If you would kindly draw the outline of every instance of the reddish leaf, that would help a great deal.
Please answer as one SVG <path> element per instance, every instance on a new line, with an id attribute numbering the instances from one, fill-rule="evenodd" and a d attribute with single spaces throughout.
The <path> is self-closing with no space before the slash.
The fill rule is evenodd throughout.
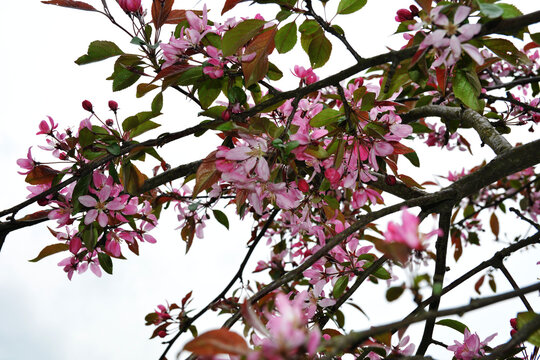
<path id="1" fill-rule="evenodd" d="M 398 142 L 392 142 L 391 144 L 394 148 L 394 154 L 405 154 L 414 152 L 414 150 Z"/>
<path id="2" fill-rule="evenodd" d="M 242 67 L 245 79 L 246 87 L 256 83 L 265 77 L 269 67 L 268 55 L 272 53 L 275 47 L 274 38 L 276 31 L 276 25 L 271 28 L 266 30 L 253 39 L 253 41 L 246 47 L 245 54 L 249 54 L 256 53 L 255 58 L 249 62 L 242 62 Z"/>
<path id="3" fill-rule="evenodd" d="M 226 1 L 222 10 L 222 11 L 221 15 L 235 7 L 237 4 L 246 0 L 226 0 Z"/>
<path id="4" fill-rule="evenodd" d="M 126 241 L 127 244 L 129 249 L 136 255 L 138 256 L 139 254 L 139 248 L 137 240 L 132 242 Z"/>
<path id="5" fill-rule="evenodd" d="M 59 172 L 51 167 L 44 165 L 38 165 L 31 170 L 27 175 L 25 179 L 26 182 L 32 185 L 45 184 L 50 184 Z"/>
<path id="6" fill-rule="evenodd" d="M 38 220 L 49 217 L 48 216 L 48 214 L 54 209 L 51 209 L 47 210 L 43 210 L 35 212 L 36 213 L 29 214 L 23 217 L 24 218 L 17 219 L 17 221 L 27 221 Z"/>
<path id="7" fill-rule="evenodd" d="M 50 0 L 48 1 L 42 1 L 42 3 L 47 4 L 57 5 L 58 6 L 71 8 L 88 11 L 98 11 L 91 5 L 81 1 L 69 0 Z"/>
<path id="8" fill-rule="evenodd" d="M 157 29 L 161 28 L 162 25 L 165 24 L 171 12 L 173 4 L 174 4 L 174 0 L 153 0 L 152 6 L 151 8 L 152 20 L 156 28 Z"/>
<path id="9" fill-rule="evenodd" d="M 181 236 L 184 241 L 186 242 L 186 255 L 189 251 L 192 245 L 195 233 L 195 223 L 193 217 L 190 217 L 186 219 L 186 225 L 182 228 L 181 232 Z"/>
<path id="10" fill-rule="evenodd" d="M 443 96 L 445 95 L 446 88 L 447 84 L 447 72 L 446 68 L 445 68 L 440 67 L 436 68 L 436 74 L 438 86 Z"/>
<path id="11" fill-rule="evenodd" d="M 194 197 L 204 190 L 208 189 L 220 179 L 221 173 L 215 166 L 216 156 L 217 151 L 213 151 L 205 158 L 197 170 L 196 175 L 196 183 L 193 189 L 193 197 Z"/>
<path id="12" fill-rule="evenodd" d="M 31 262 L 36 262 L 48 256 L 52 255 L 56 253 L 65 251 L 69 250 L 69 245 L 67 244 L 62 243 L 59 243 L 51 245 L 44 247 L 39 254 L 33 259 L 29 260 Z"/>
<path id="13" fill-rule="evenodd" d="M 120 172 L 120 179 L 123 186 L 126 191 L 132 195 L 139 195 L 144 182 L 147 178 L 147 176 L 141 173 L 136 166 L 130 163 L 126 163 L 121 167 Z"/>
<path id="14" fill-rule="evenodd" d="M 491 216 L 490 219 L 490 226 L 493 233 L 497 238 L 499 235 L 499 222 L 497 217 L 494 212 Z"/>
<path id="15" fill-rule="evenodd" d="M 452 230 L 451 235 L 451 241 L 452 243 L 455 247 L 454 254 L 454 258 L 456 262 L 461 256 L 463 251 L 461 237 L 461 232 L 458 230 Z"/>
<path id="16" fill-rule="evenodd" d="M 236 333 L 224 328 L 216 330 L 212 330 L 202 334 L 185 345 L 183 349 L 200 356 L 211 356 L 219 354 L 240 355 L 247 355 L 249 349 L 245 340 L 241 336 Z"/>
<path id="17" fill-rule="evenodd" d="M 170 323 L 166 323 L 168 322 L 162 324 L 157 327 L 156 328 L 150 338 L 151 339 L 156 337 L 161 331 L 165 331 L 166 333 L 166 329 Z"/>
<path id="18" fill-rule="evenodd" d="M 485 275 L 484 275 L 475 283 L 474 287 L 475 291 L 480 295 L 481 294 L 480 289 L 484 281 L 485 277 Z"/>
<path id="19" fill-rule="evenodd" d="M 410 63 L 409 68 L 412 68 L 424 54 L 428 51 L 429 47 L 428 48 L 422 49 L 417 51 L 412 58 Z"/>
<path id="20" fill-rule="evenodd" d="M 415 0 L 418 5 L 427 13 L 430 13 L 432 6 L 432 0 Z"/>
<path id="21" fill-rule="evenodd" d="M 540 47 L 540 44 L 537 43 L 533 41 L 534 42 L 529 42 L 529 43 L 525 45 L 524 50 L 524 52 L 526 52 L 530 50 L 531 49 L 538 47 Z"/>
<path id="22" fill-rule="evenodd" d="M 186 10 L 171 10 L 165 22 L 165 24 L 178 24 L 183 21 L 187 20 L 186 15 Z M 203 11 L 191 10 L 195 15 L 201 16 Z"/>
<path id="23" fill-rule="evenodd" d="M 402 175 L 398 175 L 398 176 L 403 183 L 410 187 L 416 187 L 420 189 L 424 189 L 424 187 L 420 185 L 420 184 L 410 177 L 406 175 L 400 174 Z"/>
<path id="24" fill-rule="evenodd" d="M 172 65 L 161 70 L 152 81 L 152 83 L 162 78 L 164 78 L 174 76 L 180 74 L 184 72 L 190 68 L 194 66 L 186 64 L 185 64 L 180 64 L 176 65 Z"/>

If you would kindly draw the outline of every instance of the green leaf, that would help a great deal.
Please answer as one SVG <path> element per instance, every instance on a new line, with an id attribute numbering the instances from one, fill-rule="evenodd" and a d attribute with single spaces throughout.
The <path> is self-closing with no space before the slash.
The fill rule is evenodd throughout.
<path id="1" fill-rule="evenodd" d="M 343 116 L 343 112 L 329 108 L 325 108 L 310 120 L 310 125 L 313 127 L 321 127 L 337 122 L 340 117 Z"/>
<path id="2" fill-rule="evenodd" d="M 330 195 L 325 195 L 323 199 L 324 199 L 329 206 L 334 209 L 339 209 L 339 204 L 338 200 L 334 197 Z"/>
<path id="3" fill-rule="evenodd" d="M 341 277 L 337 280 L 333 289 L 333 296 L 336 300 L 337 299 L 343 294 L 347 287 L 349 281 L 349 277 L 346 275 Z"/>
<path id="4" fill-rule="evenodd" d="M 485 39 L 483 44 L 487 47 L 497 55 L 510 63 L 515 66 L 522 64 L 530 64 L 531 62 L 529 58 L 515 47 L 513 43 L 507 40 L 503 39 Z"/>
<path id="5" fill-rule="evenodd" d="M 416 167 L 418 167 L 420 166 L 420 162 L 418 156 L 416 152 L 412 152 L 404 154 L 403 154 L 411 163 L 413 165 Z"/>
<path id="6" fill-rule="evenodd" d="M 113 73 L 107 80 L 113 80 L 113 91 L 119 91 L 124 89 L 134 84 L 140 77 L 143 70 L 138 64 L 142 63 L 139 57 L 135 55 L 121 55 L 115 63 Z"/>
<path id="7" fill-rule="evenodd" d="M 96 137 L 94 133 L 90 130 L 85 127 L 80 130 L 79 135 L 78 141 L 81 147 L 86 147 L 92 145 L 94 142 Z"/>
<path id="8" fill-rule="evenodd" d="M 123 54 L 123 51 L 114 43 L 110 41 L 93 41 L 88 48 L 87 54 L 80 57 L 75 61 L 76 64 L 81 65 L 99 61 L 115 56 Z"/>
<path id="9" fill-rule="evenodd" d="M 82 232 L 82 241 L 87 249 L 90 251 L 93 251 L 95 246 L 97 243 L 98 236 L 98 232 L 96 226 L 95 227 L 94 224 L 92 224 L 84 226 L 84 230 Z"/>
<path id="10" fill-rule="evenodd" d="M 221 81 L 213 79 L 208 79 L 202 83 L 199 89 L 198 88 L 198 93 L 199 99 L 203 108 L 208 108 L 214 101 L 219 95 L 221 91 Z"/>
<path id="11" fill-rule="evenodd" d="M 109 153 L 116 156 L 120 155 L 121 151 L 121 148 L 119 144 L 115 143 L 110 145 L 106 148 Z"/>
<path id="12" fill-rule="evenodd" d="M 198 67 L 193 67 L 188 69 L 181 74 L 178 78 L 176 83 L 180 86 L 185 86 L 192 85 L 196 84 L 199 80 L 203 78 L 203 67 L 201 66 L 196 66 Z"/>
<path id="13" fill-rule="evenodd" d="M 107 273 L 112 275 L 113 271 L 113 265 L 111 257 L 108 255 L 102 252 L 98 253 L 98 260 L 100 265 L 103 269 Z"/>
<path id="14" fill-rule="evenodd" d="M 250 19 L 251 20 L 246 20 L 238 24 L 232 29 L 226 32 L 223 37 L 222 42 L 222 50 L 223 56 L 230 56 L 234 54 L 239 48 L 243 46 L 259 32 L 262 28 L 266 22 L 264 20 L 260 20 Z"/>
<path id="15" fill-rule="evenodd" d="M 77 182 L 73 190 L 72 197 L 72 214 L 75 214 L 79 212 L 81 206 L 79 201 L 79 197 L 87 194 L 88 192 L 90 183 L 92 179 L 92 175 L 88 173 L 88 175 L 81 177 Z"/>
<path id="16" fill-rule="evenodd" d="M 456 320 L 450 319 L 443 319 L 436 322 L 437 325 L 441 325 L 444 326 L 449 327 L 461 333 L 464 333 L 465 329 L 469 328 L 464 324 Z"/>
<path id="17" fill-rule="evenodd" d="M 477 85 L 474 80 L 478 81 L 478 79 L 475 72 L 467 71 L 460 69 L 455 72 L 455 75 L 453 81 L 453 88 L 455 96 L 463 102 L 467 106 L 476 111 L 481 112 L 485 104 L 477 98 L 480 92 L 480 91 Z"/>
<path id="18" fill-rule="evenodd" d="M 161 125 L 152 121 L 146 121 L 141 124 L 135 127 L 131 132 L 131 137 L 133 138 L 158 127 L 161 126 Z"/>
<path id="19" fill-rule="evenodd" d="M 278 30 L 275 36 L 275 46 L 278 52 L 282 54 L 292 50 L 297 41 L 297 26 L 295 22 L 292 22 L 285 25 Z"/>
<path id="20" fill-rule="evenodd" d="M 521 312 L 523 313 L 518 313 L 517 318 L 517 327 L 519 331 L 525 324 L 526 324 L 532 320 L 538 315 L 533 312 Z M 540 346 L 540 330 L 536 330 L 527 340 L 527 341 L 536 346 Z"/>
<path id="21" fill-rule="evenodd" d="M 375 93 L 369 92 L 368 92 L 362 97 L 362 101 L 360 110 L 363 111 L 367 111 L 371 110 L 374 106 L 375 97 Z"/>
<path id="22" fill-rule="evenodd" d="M 429 133 L 433 131 L 428 127 L 427 126 L 417 122 L 409 123 L 409 125 L 413 128 L 413 132 L 416 133 Z"/>
<path id="23" fill-rule="evenodd" d="M 382 267 L 380 267 L 375 271 L 373 272 L 373 276 L 374 276 L 380 279 L 386 280 L 391 279 L 391 275 L 390 274 L 387 270 Z M 371 261 L 366 261 L 364 264 L 363 268 L 366 269 L 373 264 L 372 263 Z"/>
<path id="24" fill-rule="evenodd" d="M 234 86 L 228 90 L 227 96 L 230 104 L 234 104 L 236 103 L 243 104 L 247 101 L 247 97 L 246 94 L 243 89 L 237 86 Z"/>
<path id="25" fill-rule="evenodd" d="M 523 14 L 516 6 L 509 4 L 504 3 L 500 3 L 495 5 L 497 6 L 503 10 L 503 16 L 502 14 L 503 19 L 507 19 L 523 15 Z"/>
<path id="26" fill-rule="evenodd" d="M 479 8 L 481 13 L 489 18 L 493 19 L 502 16 L 504 12 L 502 8 L 499 7 L 495 4 L 485 3 L 478 1 Z"/>
<path id="27" fill-rule="evenodd" d="M 29 261 L 30 262 L 37 262 L 42 259 L 53 254 L 69 250 L 69 244 L 58 243 L 56 244 L 50 245 L 43 248 L 37 256 Z"/>
<path id="28" fill-rule="evenodd" d="M 368 0 L 341 0 L 338 6 L 337 13 L 338 14 L 350 14 L 355 12 L 359 10 L 366 5 L 367 1 Z"/>
<path id="29" fill-rule="evenodd" d="M 219 210 L 213 209 L 213 214 L 217 221 L 229 230 L 229 223 L 228 218 L 226 215 L 226 214 Z"/>
<path id="30" fill-rule="evenodd" d="M 158 88 L 159 86 L 154 84 L 144 83 L 140 83 L 137 87 L 136 93 L 136 97 L 139 98 L 143 96 L 147 93 L 154 89 Z"/>
<path id="31" fill-rule="evenodd" d="M 531 33 L 530 36 L 533 41 L 538 44 L 540 44 L 540 32 L 538 33 Z"/>
<path id="32" fill-rule="evenodd" d="M 151 107 L 153 113 L 157 113 L 156 114 L 161 112 L 163 105 L 163 97 L 162 92 L 159 92 L 155 97 L 152 102 Z"/>
<path id="33" fill-rule="evenodd" d="M 390 287 L 386 292 L 386 297 L 387 301 L 391 302 L 396 300 L 403 294 L 404 290 L 405 289 L 401 286 L 397 286 L 399 287 Z"/>
<path id="34" fill-rule="evenodd" d="M 310 61 L 311 65 L 313 69 L 321 67 L 329 60 L 331 54 L 332 48 L 332 43 L 328 40 L 323 32 L 321 32 L 311 40 L 308 49 L 308 54 Z"/>
<path id="35" fill-rule="evenodd" d="M 269 66 L 268 69 L 267 75 L 269 79 L 275 81 L 280 80 L 283 76 L 283 74 L 281 70 L 275 65 L 271 62 L 269 62 L 268 65 Z"/>

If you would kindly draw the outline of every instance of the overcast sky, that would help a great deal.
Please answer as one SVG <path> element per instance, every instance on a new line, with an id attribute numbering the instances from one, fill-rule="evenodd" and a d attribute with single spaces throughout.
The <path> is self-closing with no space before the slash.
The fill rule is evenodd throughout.
<path id="1" fill-rule="evenodd" d="M 22 230 L 9 235 L 0 255 L 0 360 L 38 358 L 44 360 L 79 359 L 157 359 L 164 348 L 158 340 L 147 340 L 154 328 L 144 326 L 144 315 L 161 303 L 178 301 L 193 289 L 196 307 L 202 307 L 217 294 L 234 273 L 245 252 L 245 244 L 250 234 L 251 221 L 232 222 L 230 231 L 210 222 L 205 230 L 206 239 L 196 241 L 188 256 L 184 255 L 185 247 L 180 238 L 173 212 L 168 211 L 153 234 L 158 240 L 157 244 L 142 244 L 140 257 L 127 253 L 128 261 L 115 261 L 115 274 L 98 279 L 89 272 L 69 281 L 57 264 L 64 255 L 56 255 L 37 263 L 27 263 L 45 246 L 55 242 L 44 225 Z M 107 101 L 113 99 L 119 102 L 121 118 L 149 109 L 152 96 L 136 99 L 134 87 L 119 93 L 112 93 L 111 82 L 104 79 L 112 72 L 113 60 L 78 67 L 73 61 L 86 52 L 88 44 L 94 40 L 113 40 L 124 50 L 135 51 L 127 38 L 99 14 L 54 7 L 35 0 L 26 0 L 23 8 L 20 1 L 4 1 L 0 31 L 4 36 L 4 52 L 0 58 L 2 86 L 0 113 L 3 131 L 0 137 L 2 180 L 0 210 L 21 202 L 28 192 L 15 160 L 25 156 L 29 146 L 33 146 L 35 156 L 39 158 L 37 145 L 43 138 L 35 136 L 39 122 L 50 114 L 62 128 L 75 127 L 87 114 L 80 106 L 83 99 L 91 100 L 97 111 L 107 115 Z M 397 25 L 393 19 L 398 8 L 409 6 L 409 2 L 396 0 L 372 1 L 357 16 L 345 17 L 336 21 L 345 28 L 350 41 L 364 57 L 385 52 L 388 43 L 397 49 L 402 42 L 399 36 L 389 37 Z M 148 135 L 153 137 L 166 130 L 176 130 L 198 123 L 197 108 L 175 93 L 165 94 L 164 116 L 157 120 L 165 126 Z M 198 139 L 185 139 L 161 150 L 170 164 L 174 166 L 204 157 L 218 142 L 215 135 L 210 134 Z M 432 174 L 445 174 L 493 157 L 488 150 L 475 149 L 476 159 L 464 153 L 443 162 L 438 156 L 423 160 L 431 171 L 419 180 L 432 179 Z M 365 290 L 356 297 L 377 323 L 396 319 L 396 314 L 405 313 L 412 306 L 407 297 L 406 308 L 369 301 L 369 292 Z M 520 284 L 531 284 L 539 276 L 534 266 L 539 251 L 531 250 L 527 262 L 515 257 L 508 261 L 515 271 L 521 271 Z M 281 59 L 273 56 L 274 61 L 290 80 L 289 69 L 296 64 L 309 66 L 307 56 L 295 52 Z M 330 66 L 316 73 L 323 76 L 352 64 L 353 59 L 336 46 Z M 506 323 L 484 323 L 478 331 L 484 337 L 496 331 L 503 335 L 496 340 L 506 341 L 508 330 Z M 227 318 L 212 315 L 201 320 L 201 328 L 218 327 Z M 464 260 L 471 265 L 489 257 L 491 253 L 479 251 Z M 189 0 L 180 2 L 175 8 L 202 8 L 203 2 Z M 363 328 L 373 324 L 355 313 L 349 322 Z M 515 313 L 520 308 L 505 304 L 492 308 L 497 312 Z M 221 12 L 222 1 L 207 2 L 215 17 Z M 243 3 L 235 14 L 254 14 L 255 8 Z M 524 12 L 536 11 L 533 0 L 518 4 Z M 468 298 L 454 296 L 453 304 L 464 304 Z M 522 223 L 516 222 L 515 228 L 526 230 Z M 101 1 L 88 0 L 98 8 Z M 270 18 L 277 12 L 273 9 L 265 17 Z M 291 82 L 279 85 L 289 89 Z M 502 280 L 499 288 L 508 288 Z"/>

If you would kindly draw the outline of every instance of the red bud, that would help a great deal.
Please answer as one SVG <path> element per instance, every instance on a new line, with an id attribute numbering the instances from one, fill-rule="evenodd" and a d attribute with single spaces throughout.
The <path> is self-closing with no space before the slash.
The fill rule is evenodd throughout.
<path id="1" fill-rule="evenodd" d="M 221 116 L 224 121 L 229 121 L 231 116 L 231 112 L 230 109 L 227 109 L 223 111 Z"/>
<path id="2" fill-rule="evenodd" d="M 387 175 L 385 178 L 385 180 L 386 184 L 390 186 L 394 186 L 395 185 L 397 181 L 395 177 L 396 176 L 391 175 Z"/>
<path id="3" fill-rule="evenodd" d="M 510 318 L 510 324 L 512 328 L 517 330 L 517 320 L 516 318 L 512 318 L 511 320 Z"/>
<path id="4" fill-rule="evenodd" d="M 111 119 L 107 119 L 106 121 L 106 125 L 110 127 L 112 127 L 114 125 L 114 121 Z"/>
<path id="5" fill-rule="evenodd" d="M 92 113 L 93 113 L 93 106 L 91 102 L 87 100 L 84 100 L 82 103 L 83 110 L 84 109 Z"/>
<path id="6" fill-rule="evenodd" d="M 118 103 L 116 101 L 112 100 L 111 99 L 108 103 L 109 108 L 114 112 L 116 112 L 118 108 Z"/>
<path id="7" fill-rule="evenodd" d="M 162 331 L 164 330 L 160 331 L 159 330 L 158 335 L 159 337 L 163 338 L 167 335 L 166 331 Z"/>
<path id="8" fill-rule="evenodd" d="M 301 178 L 298 182 L 298 189 L 303 192 L 306 193 L 309 191 L 309 185 L 306 180 L 302 179 Z"/>

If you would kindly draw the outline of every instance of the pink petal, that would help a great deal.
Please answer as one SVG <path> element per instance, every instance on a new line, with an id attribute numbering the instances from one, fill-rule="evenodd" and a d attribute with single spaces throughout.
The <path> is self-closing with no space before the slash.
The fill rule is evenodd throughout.
<path id="1" fill-rule="evenodd" d="M 83 195 L 85 196 L 80 196 L 78 200 L 83 205 L 90 208 L 95 207 L 97 204 L 97 200 L 93 197 L 89 195 Z"/>
<path id="2" fill-rule="evenodd" d="M 90 263 L 90 269 L 97 277 L 101 277 L 102 274 L 100 266 L 94 262 Z"/>
<path id="3" fill-rule="evenodd" d="M 462 22 L 466 19 L 469 14 L 471 10 L 469 7 L 465 6 L 459 6 L 454 16 L 454 24 L 458 24 Z"/>
<path id="4" fill-rule="evenodd" d="M 479 65 L 483 65 L 484 61 L 484 59 L 479 50 L 474 46 L 470 44 L 462 44 L 461 46 L 466 53 Z"/>
<path id="5" fill-rule="evenodd" d="M 101 227 L 105 227 L 108 223 L 108 217 L 104 212 L 100 211 L 99 210 L 98 221 L 98 222 Z"/>
<path id="6" fill-rule="evenodd" d="M 91 209 L 86 215 L 84 221 L 85 224 L 88 225 L 94 222 L 98 215 L 98 211 L 95 209 Z"/>

